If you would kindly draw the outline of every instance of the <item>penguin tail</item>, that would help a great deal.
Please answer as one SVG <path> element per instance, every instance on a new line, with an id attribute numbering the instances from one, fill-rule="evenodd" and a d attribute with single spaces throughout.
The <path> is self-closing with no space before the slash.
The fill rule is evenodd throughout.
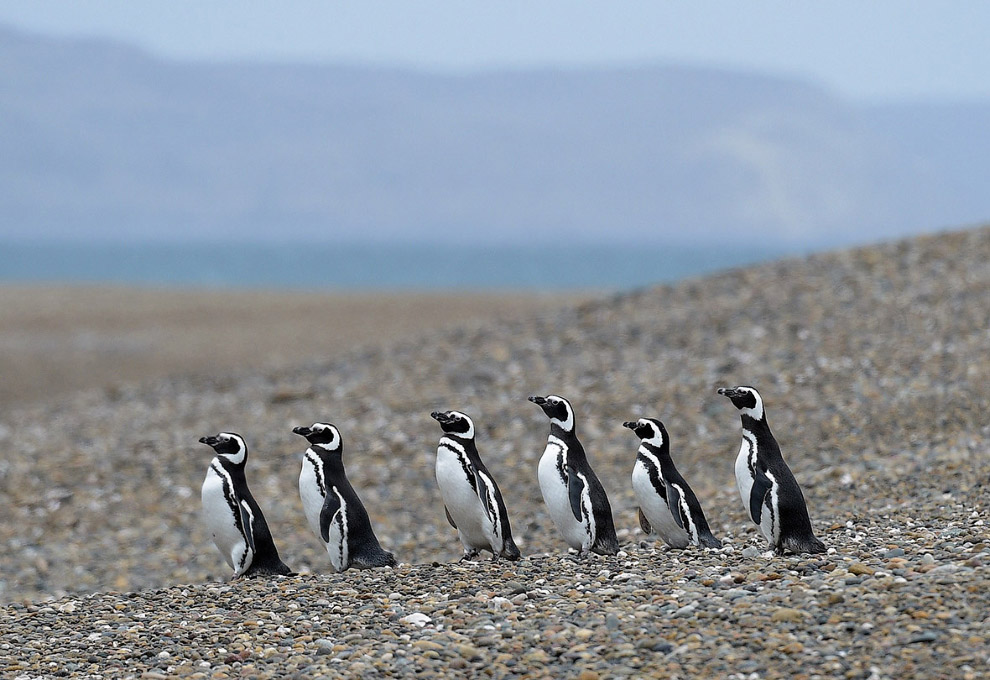
<path id="1" fill-rule="evenodd" d="M 722 548 L 722 542 L 710 533 L 709 533 L 699 535 L 699 545 L 706 548 Z"/>
<path id="2" fill-rule="evenodd" d="M 613 530 L 608 535 L 599 537 L 592 546 L 591 550 L 596 553 L 602 555 L 616 555 L 619 550 L 618 540 Z"/>
<path id="3" fill-rule="evenodd" d="M 297 576 L 298 574 L 294 572 L 286 565 L 279 560 L 276 564 L 270 565 L 252 565 L 252 568 L 245 572 L 244 576 L 254 577 L 275 575 L 286 576 Z"/>
<path id="4" fill-rule="evenodd" d="M 371 546 L 354 555 L 351 566 L 360 569 L 368 569 L 386 567 L 393 567 L 397 566 L 397 562 L 393 553 L 384 550 L 377 543 Z"/>
<path id="5" fill-rule="evenodd" d="M 509 538 L 505 543 L 501 552 L 501 556 L 511 561 L 516 561 L 520 559 L 521 555 L 520 551 L 511 538 Z"/>
<path id="6" fill-rule="evenodd" d="M 783 539 L 781 547 L 793 553 L 800 554 L 805 553 L 810 554 L 825 553 L 827 549 L 823 542 L 813 535 L 799 538 L 795 537 L 790 537 Z"/>
<path id="7" fill-rule="evenodd" d="M 294 576 L 298 575 L 297 573 L 292 571 L 290 567 L 283 563 L 284 562 L 279 561 L 277 565 L 273 568 L 271 573 L 275 575 L 290 576 Z"/>

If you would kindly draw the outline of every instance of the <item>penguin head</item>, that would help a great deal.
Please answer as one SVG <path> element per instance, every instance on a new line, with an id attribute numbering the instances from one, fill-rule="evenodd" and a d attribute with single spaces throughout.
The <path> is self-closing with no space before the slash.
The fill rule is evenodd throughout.
<path id="1" fill-rule="evenodd" d="M 293 428 L 293 432 L 298 435 L 303 436 L 312 446 L 321 448 L 326 451 L 335 451 L 341 448 L 342 440 L 338 429 L 333 424 L 320 422 L 316 422 L 311 427 L 301 426 Z"/>
<path id="2" fill-rule="evenodd" d="M 472 419 L 464 413 L 457 411 L 435 411 L 431 413 L 431 417 L 437 420 L 444 432 L 450 434 L 467 439 L 473 439 L 475 435 L 475 428 Z"/>
<path id="3" fill-rule="evenodd" d="M 741 415 L 748 416 L 758 421 L 763 419 L 764 413 L 763 401 L 758 391 L 754 388 L 750 386 L 738 386 L 734 387 L 726 387 L 718 388 L 717 393 L 730 399 L 734 406 L 741 411 Z"/>
<path id="4" fill-rule="evenodd" d="M 556 425 L 565 432 L 573 432 L 575 427 L 574 413 L 570 404 L 566 399 L 557 395 L 549 395 L 545 397 L 537 396 L 529 396 L 528 400 L 539 406 L 550 419 L 552 424 Z"/>
<path id="5" fill-rule="evenodd" d="M 663 424 L 660 420 L 651 418 L 641 418 L 636 421 L 628 421 L 623 423 L 623 426 L 630 429 L 642 440 L 658 447 L 662 446 L 667 440 L 667 433 Z"/>
<path id="6" fill-rule="evenodd" d="M 221 432 L 214 436 L 208 436 L 200 438 L 199 442 L 212 447 L 217 455 L 236 465 L 240 465 L 245 462 L 248 454 L 248 449 L 244 440 L 240 435 L 230 432 Z"/>

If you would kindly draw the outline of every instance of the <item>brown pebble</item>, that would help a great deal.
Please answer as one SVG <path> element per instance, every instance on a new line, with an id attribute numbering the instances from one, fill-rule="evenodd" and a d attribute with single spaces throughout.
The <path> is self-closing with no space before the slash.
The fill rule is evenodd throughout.
<path id="1" fill-rule="evenodd" d="M 774 622 L 802 622 L 806 615 L 804 611 L 798 609 L 782 607 L 777 609 L 772 615 L 771 617 Z"/>

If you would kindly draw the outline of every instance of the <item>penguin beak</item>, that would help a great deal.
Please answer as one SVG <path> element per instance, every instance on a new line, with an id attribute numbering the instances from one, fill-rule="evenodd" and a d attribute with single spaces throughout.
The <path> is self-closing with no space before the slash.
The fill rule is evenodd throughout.
<path id="1" fill-rule="evenodd" d="M 450 421 L 450 419 L 447 412 L 434 411 L 429 415 L 440 423 L 445 423 Z"/>
<path id="2" fill-rule="evenodd" d="M 721 387 L 717 389 L 717 394 L 730 398 L 734 397 L 737 393 L 735 388 Z"/>
<path id="3" fill-rule="evenodd" d="M 200 443 L 213 447 L 218 443 L 218 439 L 214 436 L 204 436 L 199 439 Z"/>
<path id="4" fill-rule="evenodd" d="M 531 402 L 541 407 L 547 403 L 546 397 L 536 396 L 531 396 L 527 398 Z"/>
<path id="5" fill-rule="evenodd" d="M 304 426 L 298 426 L 293 428 L 293 433 L 301 436 L 305 437 L 309 436 L 312 432 L 311 428 Z"/>
<path id="6" fill-rule="evenodd" d="M 627 428 L 631 430 L 635 430 L 637 428 L 638 424 L 637 422 L 633 421 L 625 421 L 627 422 L 623 422 L 623 427 Z"/>

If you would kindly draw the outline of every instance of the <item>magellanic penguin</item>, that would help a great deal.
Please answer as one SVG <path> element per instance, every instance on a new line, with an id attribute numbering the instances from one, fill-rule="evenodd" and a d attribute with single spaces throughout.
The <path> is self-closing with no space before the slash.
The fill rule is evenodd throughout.
<path id="1" fill-rule="evenodd" d="M 338 429 L 333 424 L 316 422 L 310 427 L 295 427 L 292 432 L 305 438 L 311 444 L 304 454 L 299 481 L 300 495 L 308 522 L 327 550 L 332 565 L 338 573 L 352 567 L 362 569 L 397 565 L 393 554 L 382 549 L 372 527 L 369 515 L 345 474 L 342 458 L 342 440 Z"/>
<path id="2" fill-rule="evenodd" d="M 216 454 L 209 467 L 202 487 L 202 510 L 203 518 L 221 554 L 234 571 L 233 577 L 273 574 L 278 575 L 295 575 L 281 560 L 264 516 L 248 487 L 245 475 L 245 466 L 248 456 L 248 448 L 243 438 L 236 433 L 222 432 L 215 436 L 202 437 L 199 441 L 212 447 Z"/>
<path id="3" fill-rule="evenodd" d="M 748 386 L 738 386 L 730 388 L 718 388 L 718 394 L 728 397 L 740 412 L 742 424 L 742 442 L 735 464 L 735 475 L 741 499 L 753 522 L 759 526 L 762 533 L 778 555 L 788 551 L 796 553 L 825 553 L 826 547 L 814 534 L 805 500 L 800 487 L 783 458 L 779 447 L 768 425 L 762 398 L 755 388 Z"/>
<path id="4" fill-rule="evenodd" d="M 542 494 L 552 520 L 568 545 L 583 554 L 590 551 L 605 555 L 615 555 L 619 548 L 610 505 L 604 488 L 589 464 L 586 454 L 575 432 L 575 416 L 569 401 L 557 395 L 531 396 L 528 400 L 539 406 L 550 419 L 550 430 L 546 448 L 538 465 L 538 476 Z"/>
<path id="5" fill-rule="evenodd" d="M 677 470 L 670 455 L 669 438 L 662 421 L 650 418 L 641 418 L 637 421 L 624 422 L 623 426 L 632 430 L 641 440 L 632 474 L 632 487 L 640 505 L 639 515 L 641 527 L 648 534 L 655 532 L 671 547 L 684 549 L 689 543 L 708 548 L 721 548 L 721 542 L 712 534 L 702 508 L 693 491 Z"/>
<path id="6" fill-rule="evenodd" d="M 444 433 L 438 444 L 436 463 L 436 478 L 443 500 L 448 521 L 457 531 L 464 548 L 464 559 L 472 559 L 482 550 L 490 550 L 495 561 L 501 556 L 513 561 L 519 559 L 521 553 L 513 541 L 508 515 L 498 486 L 481 459 L 475 441 L 475 425 L 470 417 L 459 411 L 433 411 L 430 416 L 438 421 Z"/>

